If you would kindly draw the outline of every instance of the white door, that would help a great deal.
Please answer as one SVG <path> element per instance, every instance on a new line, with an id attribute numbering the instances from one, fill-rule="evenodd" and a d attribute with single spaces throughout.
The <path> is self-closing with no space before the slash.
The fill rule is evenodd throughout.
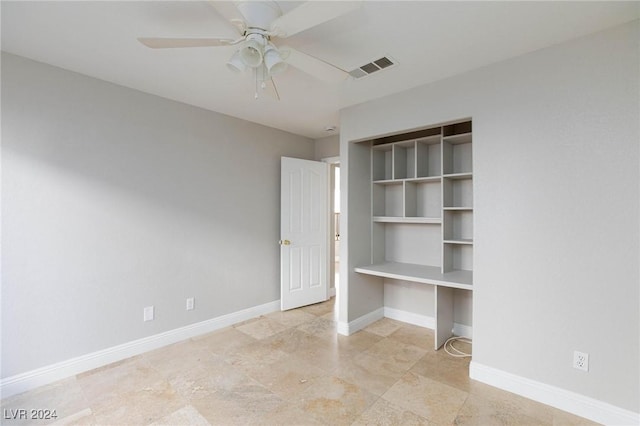
<path id="1" fill-rule="evenodd" d="M 328 164 L 320 162 L 282 157 L 281 172 L 281 309 L 286 310 L 328 300 L 328 199 L 329 195 L 328 174 Z"/>

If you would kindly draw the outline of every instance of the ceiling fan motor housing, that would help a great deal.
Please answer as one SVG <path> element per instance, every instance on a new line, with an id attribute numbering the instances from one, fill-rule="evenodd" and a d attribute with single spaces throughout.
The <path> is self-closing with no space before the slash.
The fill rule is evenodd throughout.
<path id="1" fill-rule="evenodd" d="M 275 1 L 255 1 L 239 0 L 234 3 L 244 18 L 248 28 L 258 28 L 264 30 L 269 30 L 273 21 L 282 15 L 282 11 Z"/>

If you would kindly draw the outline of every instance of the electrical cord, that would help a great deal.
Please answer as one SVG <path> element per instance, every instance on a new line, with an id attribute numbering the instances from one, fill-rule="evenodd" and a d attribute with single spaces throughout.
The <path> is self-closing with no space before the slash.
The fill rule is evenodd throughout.
<path id="1" fill-rule="evenodd" d="M 446 353 L 453 357 L 460 358 L 471 357 L 472 355 L 457 348 L 452 344 L 457 341 L 458 341 L 472 345 L 471 339 L 464 337 L 457 337 L 455 336 L 450 338 L 444 343 L 443 347 Z"/>

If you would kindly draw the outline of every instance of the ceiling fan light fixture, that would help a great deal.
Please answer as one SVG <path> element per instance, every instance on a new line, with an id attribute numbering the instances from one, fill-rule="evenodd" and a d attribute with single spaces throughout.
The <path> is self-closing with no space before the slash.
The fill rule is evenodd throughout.
<path id="1" fill-rule="evenodd" d="M 264 54 L 264 63 L 270 75 L 276 75 L 286 70 L 287 68 L 287 64 L 278 50 L 270 42 L 266 48 Z"/>
<path id="2" fill-rule="evenodd" d="M 245 71 L 247 68 L 246 64 L 244 63 L 242 59 L 239 51 L 236 51 L 232 57 L 229 60 L 226 65 L 228 69 L 236 73 L 240 73 Z"/>
<path id="3" fill-rule="evenodd" d="M 246 39 L 239 51 L 241 58 L 245 65 L 253 68 L 257 67 L 262 63 L 263 59 L 264 37 L 259 34 L 249 34 Z"/>
<path id="4" fill-rule="evenodd" d="M 277 1 L 271 0 L 235 0 L 231 2 L 211 2 L 222 16 L 229 19 L 239 32 L 239 37 L 235 39 L 219 37 L 144 37 L 137 39 L 147 47 L 156 49 L 165 48 L 216 47 L 235 46 L 236 50 L 226 63 L 226 68 L 235 73 L 241 73 L 249 70 L 253 73 L 257 95 L 259 87 L 274 88 L 269 92 L 275 92 L 275 98 L 280 99 L 272 76 L 284 72 L 290 65 L 296 69 L 320 80 L 339 83 L 347 78 L 349 74 L 337 66 L 293 48 L 285 46 L 277 47 L 271 43 L 271 39 L 280 39 L 296 34 L 337 18 L 358 8 L 348 4 L 360 2 L 340 2 L 306 1 L 284 14 Z M 388 66 L 377 59 L 375 67 L 380 69 Z M 235 6 L 236 12 L 230 11 L 231 3 Z"/>

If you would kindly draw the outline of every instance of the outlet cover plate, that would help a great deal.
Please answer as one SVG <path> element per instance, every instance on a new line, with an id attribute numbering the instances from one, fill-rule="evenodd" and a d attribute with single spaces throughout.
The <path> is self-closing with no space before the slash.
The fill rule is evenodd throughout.
<path id="1" fill-rule="evenodd" d="M 150 321 L 154 319 L 154 306 L 149 306 L 144 308 L 143 321 Z"/>
<path id="2" fill-rule="evenodd" d="M 584 353 L 579 351 L 574 351 L 573 362 L 573 367 L 579 370 L 581 370 L 587 372 L 589 371 L 589 357 L 588 353 Z"/>

